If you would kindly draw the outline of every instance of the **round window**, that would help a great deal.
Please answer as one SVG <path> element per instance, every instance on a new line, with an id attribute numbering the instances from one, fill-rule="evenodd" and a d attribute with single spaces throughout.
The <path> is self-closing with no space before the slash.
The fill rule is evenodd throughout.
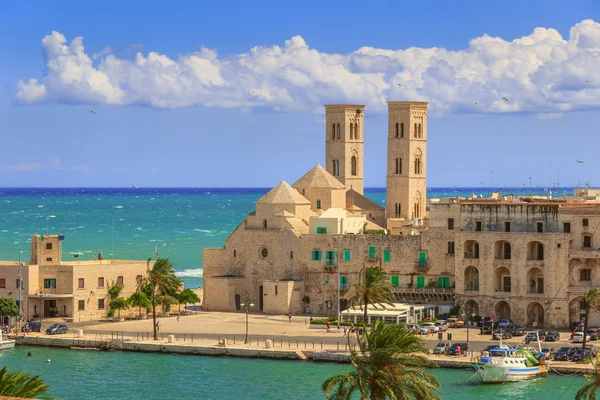
<path id="1" fill-rule="evenodd" d="M 268 250 L 265 248 L 264 247 L 261 251 L 261 253 L 262 257 L 266 258 L 268 255 Z"/>

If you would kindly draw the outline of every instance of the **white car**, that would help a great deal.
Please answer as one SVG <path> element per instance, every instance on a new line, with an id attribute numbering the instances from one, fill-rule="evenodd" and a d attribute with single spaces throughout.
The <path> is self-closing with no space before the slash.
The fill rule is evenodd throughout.
<path id="1" fill-rule="evenodd" d="M 438 320 L 440 321 L 436 321 L 435 324 L 440 330 L 444 332 L 444 331 L 448 330 L 449 326 L 449 324 L 447 321 L 443 320 Z"/>
<path id="2" fill-rule="evenodd" d="M 419 325 L 423 328 L 428 329 L 432 332 L 439 332 L 440 330 L 440 329 L 435 323 L 431 322 L 426 322 Z"/>
<path id="3" fill-rule="evenodd" d="M 572 340 L 573 343 L 582 343 L 583 341 L 583 337 L 584 333 L 582 332 L 576 332 L 573 337 Z M 590 341 L 591 339 L 589 335 L 586 335 L 586 342 Z"/>

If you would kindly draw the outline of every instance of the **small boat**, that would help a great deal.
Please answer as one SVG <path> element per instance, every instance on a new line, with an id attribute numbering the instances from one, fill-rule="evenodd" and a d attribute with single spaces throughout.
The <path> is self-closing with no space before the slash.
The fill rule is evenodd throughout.
<path id="1" fill-rule="evenodd" d="M 136 189 L 140 187 L 136 186 L 138 185 L 132 184 L 132 188 L 136 188 Z"/>
<path id="2" fill-rule="evenodd" d="M 502 340 L 498 347 L 492 348 L 488 352 L 484 352 L 477 363 L 474 363 L 473 366 L 480 377 L 483 383 L 497 383 L 512 382 L 535 378 L 544 375 L 548 373 L 548 367 L 541 349 L 541 345 L 537 332 L 530 332 L 537 337 L 538 349 L 530 347 L 521 347 L 521 343 L 515 348 L 502 345 Z"/>
<path id="3" fill-rule="evenodd" d="M 9 348 L 14 348 L 15 344 L 15 340 L 12 340 L 7 337 L 6 331 L 2 330 L 1 332 L 0 349 L 0 350 L 11 349 Z"/>

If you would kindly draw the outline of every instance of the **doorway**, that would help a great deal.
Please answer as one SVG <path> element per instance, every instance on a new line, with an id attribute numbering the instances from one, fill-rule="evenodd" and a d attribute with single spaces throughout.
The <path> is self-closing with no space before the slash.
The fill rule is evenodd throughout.
<path id="1" fill-rule="evenodd" d="M 56 305 L 56 300 L 44 300 L 44 307 L 43 316 L 46 317 L 56 317 L 58 313 L 58 311 Z"/>
<path id="2" fill-rule="evenodd" d="M 263 311 L 263 288 L 262 284 L 259 288 L 259 310 L 262 311 Z"/>

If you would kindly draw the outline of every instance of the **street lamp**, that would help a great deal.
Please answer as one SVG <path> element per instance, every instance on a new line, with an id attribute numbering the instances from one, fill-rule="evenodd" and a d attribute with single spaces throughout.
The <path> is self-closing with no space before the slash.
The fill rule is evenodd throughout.
<path id="1" fill-rule="evenodd" d="M 43 318 L 44 302 L 43 298 L 44 294 L 43 290 L 42 289 L 39 293 L 40 299 L 41 308 L 40 309 L 40 331 L 42 327 Z"/>
<path id="2" fill-rule="evenodd" d="M 340 268 L 340 243 L 341 235 L 335 235 L 334 238 L 336 242 L 337 246 L 337 302 L 337 325 L 338 331 L 340 328 L 341 311 L 340 298 L 341 285 Z M 342 220 L 342 227 L 343 225 L 343 218 Z"/>
<path id="3" fill-rule="evenodd" d="M 470 313 L 471 309 L 467 310 L 469 311 L 465 310 L 462 315 L 464 317 L 472 316 L 470 317 L 474 317 L 477 315 L 473 312 L 474 313 Z M 470 319 L 467 319 L 466 323 L 467 327 L 467 340 L 466 338 L 467 344 L 467 348 L 469 344 L 469 325 Z"/>
<path id="4" fill-rule="evenodd" d="M 248 334 L 249 328 L 248 321 L 249 313 L 249 309 L 254 307 L 254 304 L 252 303 L 247 304 L 245 303 L 241 303 L 240 306 L 245 310 L 246 314 L 246 332 L 244 344 L 248 344 L 249 340 Z"/>

